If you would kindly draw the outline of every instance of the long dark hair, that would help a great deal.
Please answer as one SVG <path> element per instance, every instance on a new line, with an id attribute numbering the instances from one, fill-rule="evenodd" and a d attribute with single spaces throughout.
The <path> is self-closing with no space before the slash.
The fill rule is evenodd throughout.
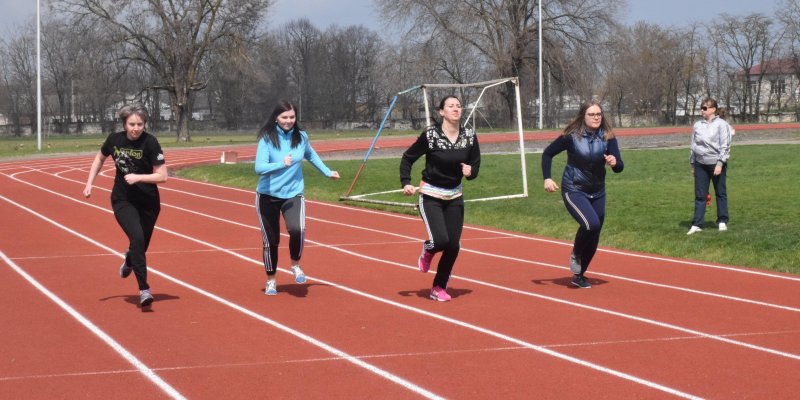
<path id="1" fill-rule="evenodd" d="M 598 106 L 603 113 L 602 105 L 597 100 L 590 100 L 590 101 L 583 103 L 574 119 L 564 128 L 563 135 L 566 136 L 574 133 L 577 134 L 582 134 L 587 128 L 584 121 L 587 110 L 593 106 Z M 601 117 L 601 123 L 599 128 L 604 132 L 604 140 L 608 140 L 614 138 L 614 135 L 612 129 L 611 124 L 604 114 Z"/>
<path id="2" fill-rule="evenodd" d="M 277 117 L 281 114 L 287 111 L 294 110 L 297 116 L 299 113 L 298 109 L 293 103 L 284 100 L 279 102 L 275 107 L 269 117 L 259 131 L 257 137 L 260 140 L 265 137 L 272 143 L 274 147 L 280 149 L 280 144 L 278 140 L 277 125 L 278 127 Z M 291 148 L 295 148 L 302 142 L 301 129 L 296 119 L 293 127 L 291 144 Z"/>

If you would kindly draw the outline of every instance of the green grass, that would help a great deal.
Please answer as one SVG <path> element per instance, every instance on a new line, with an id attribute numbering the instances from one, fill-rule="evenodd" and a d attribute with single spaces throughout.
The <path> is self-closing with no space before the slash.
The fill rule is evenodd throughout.
<path id="1" fill-rule="evenodd" d="M 42 149 L 38 150 L 38 140 L 36 135 L 22 137 L 0 136 L 0 158 L 26 157 L 37 155 L 50 155 L 81 152 L 97 152 L 108 134 L 101 135 L 50 135 L 42 138 Z M 192 142 L 177 142 L 174 133 L 156 133 L 160 143 L 165 148 L 184 148 L 188 147 L 253 144 L 256 136 L 256 131 L 249 132 L 245 131 L 233 132 L 192 132 Z M 370 130 L 336 131 L 321 130 L 319 131 L 311 131 L 310 135 L 316 140 L 333 139 L 344 139 L 366 137 L 374 137 L 377 132 Z M 388 130 L 381 133 L 382 137 L 417 135 L 417 132 Z"/>
<path id="2" fill-rule="evenodd" d="M 716 210 L 713 204 L 707 211 L 705 231 L 692 236 L 686 236 L 693 212 L 693 182 L 688 163 L 688 149 L 624 150 L 625 170 L 620 174 L 609 173 L 607 177 L 607 216 L 600 244 L 604 246 L 676 257 L 800 274 L 800 213 L 798 209 L 800 160 L 796 155 L 800 145 L 749 145 L 734 147 L 728 173 L 729 206 L 731 217 L 728 232 L 717 232 L 714 222 Z M 539 154 L 529 154 L 526 159 L 529 181 L 529 198 L 467 203 L 466 223 L 556 238 L 571 242 L 577 226 L 564 207 L 559 194 L 543 192 Z M 518 155 L 484 155 L 479 178 L 465 183 L 466 198 L 475 198 L 521 192 Z M 335 202 L 348 188 L 361 161 L 326 161 L 326 165 L 340 172 L 342 180 L 330 181 L 305 162 L 306 196 L 310 199 Z M 252 164 L 196 166 L 178 172 L 184 177 L 254 190 L 257 181 Z M 399 188 L 398 159 L 376 159 L 369 162 L 353 194 L 368 193 Z M 385 209 L 415 215 L 412 208 L 351 203 L 360 206 Z M 554 160 L 553 173 L 559 182 L 565 159 L 563 154 Z M 413 201 L 400 195 L 388 195 L 380 198 L 393 201 Z M 421 159 L 416 165 L 412 176 L 418 176 L 423 163 Z"/>

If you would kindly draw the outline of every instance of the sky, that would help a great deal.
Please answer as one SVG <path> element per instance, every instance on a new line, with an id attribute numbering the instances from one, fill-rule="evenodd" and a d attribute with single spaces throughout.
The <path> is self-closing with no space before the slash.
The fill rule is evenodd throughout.
<path id="1" fill-rule="evenodd" d="M 777 7 L 777 0 L 629 0 L 628 14 L 624 21 L 629 24 L 641 21 L 664 26 L 684 27 L 692 23 L 703 22 L 723 12 L 735 15 L 744 15 L 754 12 L 760 12 L 769 16 L 773 15 Z M 361 24 L 379 32 L 383 32 L 377 11 L 372 6 L 373 0 L 276 0 L 268 14 L 268 25 L 277 25 L 306 16 L 317 28 L 324 29 L 333 23 L 342 26 L 357 25 Z M 8 35 L 12 27 L 35 20 L 36 0 L 0 0 L 0 36 Z M 42 0 L 42 14 L 49 11 L 45 5 L 46 0 Z"/>

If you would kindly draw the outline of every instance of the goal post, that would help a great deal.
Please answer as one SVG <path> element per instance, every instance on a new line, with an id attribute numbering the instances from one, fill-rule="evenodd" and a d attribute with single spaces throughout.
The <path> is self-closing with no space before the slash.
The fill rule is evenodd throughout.
<path id="1" fill-rule="evenodd" d="M 346 193 L 339 200 L 408 207 L 417 207 L 416 202 L 409 202 L 397 201 L 392 197 L 398 197 L 403 189 L 385 190 L 370 193 L 352 194 L 378 141 L 387 121 L 391 115 L 399 97 L 420 90 L 422 95 L 421 110 L 424 106 L 426 127 L 432 125 L 430 99 L 432 89 L 447 90 L 459 90 L 472 89 L 478 91 L 475 99 L 460 99 L 468 104 L 469 113 L 462 120 L 465 129 L 475 131 L 477 136 L 477 114 L 487 91 L 494 87 L 508 83 L 513 83 L 516 111 L 516 127 L 518 139 L 518 149 L 520 160 L 521 192 L 509 194 L 465 199 L 465 201 L 486 201 L 528 197 L 526 165 L 524 146 L 524 137 L 522 123 L 522 111 L 518 76 L 471 83 L 440 83 L 416 85 L 395 94 L 390 103 L 375 135 Z"/>

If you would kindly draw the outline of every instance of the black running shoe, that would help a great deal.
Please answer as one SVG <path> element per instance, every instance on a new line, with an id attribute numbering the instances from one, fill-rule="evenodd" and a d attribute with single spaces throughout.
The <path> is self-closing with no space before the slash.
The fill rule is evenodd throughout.
<path id="1" fill-rule="evenodd" d="M 580 288 L 592 288 L 591 284 L 587 281 L 583 275 L 576 275 L 578 274 L 574 275 L 571 281 L 571 284 Z"/>

